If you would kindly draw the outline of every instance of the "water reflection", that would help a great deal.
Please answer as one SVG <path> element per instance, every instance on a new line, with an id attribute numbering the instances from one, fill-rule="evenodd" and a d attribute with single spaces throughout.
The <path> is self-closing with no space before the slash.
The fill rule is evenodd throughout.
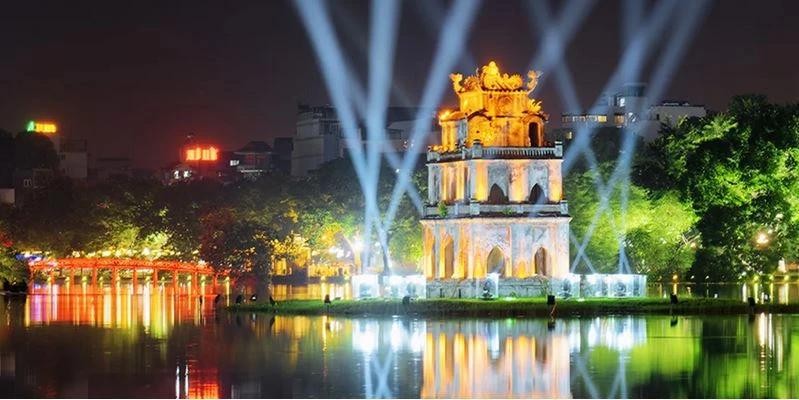
<path id="1" fill-rule="evenodd" d="M 799 302 L 799 282 L 778 279 L 773 282 L 767 283 L 713 283 L 707 284 L 685 283 L 650 283 L 647 288 L 647 296 L 666 298 L 672 293 L 676 293 L 681 296 L 732 299 L 746 301 L 749 296 L 755 297 L 760 302 L 773 302 L 781 304 L 795 303 Z M 311 299 L 320 300 L 329 295 L 331 299 L 350 299 L 352 295 L 351 285 L 347 283 L 324 283 L 292 284 L 273 284 L 273 297 L 278 300 L 292 299 L 303 300 Z"/>
<path id="2" fill-rule="evenodd" d="M 124 291 L 94 295 L 34 295 L 23 298 L 5 298 L 0 317 L 0 394 L 28 397 L 150 397 L 201 398 L 230 397 L 512 397 L 605 398 L 648 397 L 799 397 L 799 355 L 793 354 L 799 343 L 799 317 L 761 314 L 750 317 L 602 317 L 551 321 L 532 319 L 472 320 L 419 320 L 407 318 L 369 319 L 215 313 L 212 302 L 149 289 L 138 294 Z"/>
<path id="3" fill-rule="evenodd" d="M 272 295 L 277 300 L 284 300 L 288 299 L 299 300 L 322 300 L 327 294 L 332 299 L 348 299 L 352 298 L 352 286 L 348 283 L 329 283 L 323 282 L 321 283 L 295 284 L 273 284 L 272 289 Z"/>
<path id="4" fill-rule="evenodd" d="M 59 286 L 53 285 L 46 291 L 36 291 L 27 297 L 24 318 L 24 326 L 69 322 L 75 325 L 88 325 L 114 328 L 131 329 L 140 326 L 146 334 L 151 334 L 155 337 L 166 337 L 169 329 L 178 323 L 189 322 L 200 324 L 203 313 L 213 309 L 213 297 L 209 295 L 173 295 L 171 290 L 162 286 L 144 286 L 137 294 L 130 287 L 123 287 L 118 290 L 99 290 L 93 294 L 59 294 Z"/>
<path id="5" fill-rule="evenodd" d="M 771 302 L 780 304 L 799 303 L 799 282 L 784 279 L 777 277 L 773 282 L 761 283 L 757 282 L 741 283 L 711 283 L 707 284 L 697 283 L 650 283 L 647 292 L 648 296 L 661 297 L 667 298 L 671 293 L 676 293 L 681 296 L 712 298 L 734 299 L 744 301 L 751 296 L 759 302 Z"/>

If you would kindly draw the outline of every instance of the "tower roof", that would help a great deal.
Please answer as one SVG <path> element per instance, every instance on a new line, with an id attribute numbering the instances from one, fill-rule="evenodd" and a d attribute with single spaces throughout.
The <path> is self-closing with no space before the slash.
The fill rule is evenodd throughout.
<path id="1" fill-rule="evenodd" d="M 528 80 L 525 85 L 522 77 L 518 74 L 501 74 L 498 66 L 494 61 L 490 61 L 488 64 L 475 71 L 475 74 L 467 77 L 463 81 L 463 75 L 456 73 L 450 75 L 455 92 L 459 94 L 465 92 L 480 90 L 485 91 L 516 91 L 530 93 L 534 90 L 537 85 L 540 72 L 532 70 L 527 73 Z"/>
<path id="2" fill-rule="evenodd" d="M 462 147 L 470 147 L 478 140 L 484 147 L 541 147 L 545 145 L 543 138 L 543 125 L 547 119 L 541 108 L 541 102 L 530 97 L 530 93 L 536 88 L 540 72 L 532 70 L 527 73 L 527 81 L 521 75 L 502 73 L 496 62 L 492 61 L 466 78 L 457 73 L 450 75 L 454 91 L 459 96 L 459 109 L 454 111 L 446 110 L 439 114 L 439 123 L 442 128 L 441 146 L 437 146 L 435 150 L 443 152 L 457 152 Z"/>

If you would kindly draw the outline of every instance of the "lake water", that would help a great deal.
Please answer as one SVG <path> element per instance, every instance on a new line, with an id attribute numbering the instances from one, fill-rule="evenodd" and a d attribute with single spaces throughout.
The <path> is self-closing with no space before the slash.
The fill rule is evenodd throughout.
<path id="1" fill-rule="evenodd" d="M 305 317 L 258 314 L 234 314 L 214 310 L 213 297 L 175 296 L 147 289 L 145 294 L 126 293 L 34 295 L 4 298 L 0 312 L 0 393 L 7 397 L 141 397 L 182 398 L 245 397 L 559 397 L 567 398 L 714 397 L 799 397 L 799 316 L 758 314 L 754 316 L 710 317 L 627 316 L 556 320 L 553 325 L 546 319 L 450 319 Z"/>

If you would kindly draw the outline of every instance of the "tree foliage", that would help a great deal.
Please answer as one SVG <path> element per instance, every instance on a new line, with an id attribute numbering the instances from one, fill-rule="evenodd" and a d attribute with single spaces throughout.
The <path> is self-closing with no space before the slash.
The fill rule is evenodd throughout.
<path id="1" fill-rule="evenodd" d="M 685 120 L 674 129 L 667 130 L 648 150 L 648 159 L 658 161 L 645 163 L 638 180 L 656 186 L 670 181 L 699 216 L 697 229 L 701 236 L 701 243 L 693 269 L 694 275 L 724 280 L 737 279 L 747 274 L 772 273 L 781 257 L 796 261 L 799 236 L 799 174 L 795 173 L 799 162 L 799 107 L 795 105 L 777 105 L 768 103 L 763 96 L 744 96 L 734 98 L 726 112 L 706 117 Z"/>
<path id="2" fill-rule="evenodd" d="M 623 181 L 618 179 L 610 189 L 607 201 L 603 202 L 596 183 L 608 181 L 613 165 L 605 163 L 599 169 L 568 175 L 565 181 L 566 191 L 569 195 L 570 213 L 573 217 L 570 227 L 579 244 L 572 243 L 571 252 L 578 272 L 588 272 L 592 268 L 598 272 L 614 273 L 627 270 L 619 266 L 625 256 L 632 272 L 647 274 L 654 278 L 683 272 L 689 268 L 693 260 L 692 238 L 690 233 L 696 217 L 685 203 L 681 203 L 677 195 L 672 192 L 654 194 L 639 186 L 630 183 L 625 207 L 622 200 Z M 582 253 L 579 245 L 585 237 L 589 238 Z"/>

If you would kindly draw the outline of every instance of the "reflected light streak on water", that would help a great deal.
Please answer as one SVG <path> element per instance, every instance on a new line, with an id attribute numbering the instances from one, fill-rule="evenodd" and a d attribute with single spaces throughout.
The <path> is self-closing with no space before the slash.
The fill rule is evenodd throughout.
<path id="1" fill-rule="evenodd" d="M 33 295 L 23 299 L 6 297 L 0 315 L 0 392 L 17 396 L 94 397 L 176 397 L 180 398 L 251 397 L 735 397 L 799 397 L 799 317 L 762 314 L 738 317 L 652 317 L 624 316 L 558 320 L 552 327 L 543 319 L 444 319 L 424 320 L 402 317 L 380 319 L 236 314 L 213 310 L 213 303 L 145 288 L 139 294 Z"/>

